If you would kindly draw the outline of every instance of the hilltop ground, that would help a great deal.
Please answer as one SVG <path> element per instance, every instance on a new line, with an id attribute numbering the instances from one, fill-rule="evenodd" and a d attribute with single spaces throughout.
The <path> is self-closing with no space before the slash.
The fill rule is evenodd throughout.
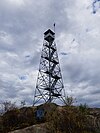
<path id="1" fill-rule="evenodd" d="M 15 109 L 8 111 L 0 117 L 0 133 L 41 133 L 100 133 L 100 109 L 98 108 L 89 108 L 84 105 L 80 105 L 79 107 L 71 106 L 59 106 L 55 104 L 51 103 L 52 104 L 45 104 L 35 107 L 24 107 L 20 109 Z"/>

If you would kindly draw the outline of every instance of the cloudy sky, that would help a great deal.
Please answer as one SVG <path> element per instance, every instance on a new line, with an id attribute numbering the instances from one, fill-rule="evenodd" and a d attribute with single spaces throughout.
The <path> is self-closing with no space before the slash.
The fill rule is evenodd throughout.
<path id="1" fill-rule="evenodd" d="M 72 96 L 76 99 L 78 104 L 81 103 L 86 103 L 90 106 L 95 107 L 100 107 L 100 0 L 36 0 L 0 0 L 0 103 L 6 100 L 19 103 L 24 100 L 25 100 L 28 105 L 32 105 L 34 95 L 34 91 L 36 84 L 40 58 L 43 41 L 43 33 L 49 28 L 53 29 L 53 23 L 56 22 L 56 41 L 60 63 L 62 73 L 65 87 L 66 95 Z"/>

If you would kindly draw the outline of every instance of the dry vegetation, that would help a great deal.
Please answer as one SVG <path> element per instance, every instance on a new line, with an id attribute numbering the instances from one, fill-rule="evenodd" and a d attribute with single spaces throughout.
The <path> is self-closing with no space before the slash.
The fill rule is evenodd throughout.
<path id="1" fill-rule="evenodd" d="M 41 125 L 41 123 L 44 123 L 45 126 L 44 127 L 47 131 L 47 133 L 100 133 L 100 109 L 91 109 L 89 108 L 85 105 L 81 105 L 78 107 L 67 105 L 62 107 L 55 104 L 45 104 L 37 107 L 24 107 L 20 109 L 16 108 L 13 109 L 8 111 L 1 116 L 0 117 L 0 133 L 7 133 L 14 130 L 20 129 L 31 126 L 32 125 Z M 36 118 L 36 110 L 41 109 L 39 108 L 44 109 L 44 117 L 40 120 Z M 33 131 L 29 132 L 31 133 Z"/>

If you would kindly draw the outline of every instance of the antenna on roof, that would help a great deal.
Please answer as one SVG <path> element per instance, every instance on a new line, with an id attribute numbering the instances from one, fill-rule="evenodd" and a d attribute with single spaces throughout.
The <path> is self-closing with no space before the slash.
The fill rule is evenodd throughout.
<path id="1" fill-rule="evenodd" d="M 53 26 L 54 26 L 54 33 L 55 31 L 55 22 Z"/>

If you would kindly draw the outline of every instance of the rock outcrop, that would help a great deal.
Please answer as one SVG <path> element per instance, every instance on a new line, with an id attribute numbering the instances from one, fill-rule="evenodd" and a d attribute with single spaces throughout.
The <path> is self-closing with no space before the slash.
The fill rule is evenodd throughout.
<path id="1" fill-rule="evenodd" d="M 47 130 L 45 128 L 45 124 L 36 124 L 38 125 L 34 125 L 23 129 L 17 130 L 10 132 L 8 133 L 47 133 Z"/>

